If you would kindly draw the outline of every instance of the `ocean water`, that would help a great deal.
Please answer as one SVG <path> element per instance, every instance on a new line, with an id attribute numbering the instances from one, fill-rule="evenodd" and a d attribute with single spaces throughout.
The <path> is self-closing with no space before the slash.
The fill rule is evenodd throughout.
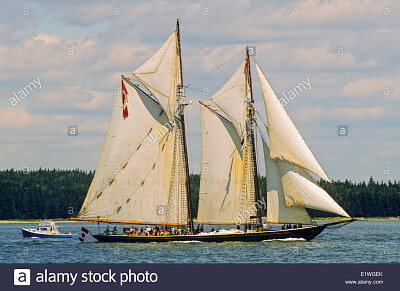
<path id="1" fill-rule="evenodd" d="M 232 242 L 226 243 L 175 242 L 163 243 L 136 243 L 132 244 L 114 243 L 100 243 L 91 237 L 87 237 L 86 241 L 82 243 L 77 239 L 35 239 L 22 237 L 21 228 L 34 228 L 37 224 L 0 224 L 0 263 L 400 263 L 400 221 L 357 221 L 341 228 L 332 230 L 328 229 L 312 241 L 291 240 L 281 241 L 267 241 L 255 243 Z M 60 232 L 67 232 L 70 228 L 75 233 L 79 233 L 82 225 L 95 233 L 104 231 L 106 225 L 101 223 L 100 227 L 95 223 L 60 223 Z"/>

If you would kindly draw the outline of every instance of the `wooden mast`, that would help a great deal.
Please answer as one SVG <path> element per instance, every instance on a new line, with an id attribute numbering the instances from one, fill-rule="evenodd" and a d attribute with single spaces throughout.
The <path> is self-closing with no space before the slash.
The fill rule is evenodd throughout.
<path id="1" fill-rule="evenodd" d="M 250 63 L 249 50 L 248 46 L 246 49 L 246 67 L 247 81 L 249 86 L 250 96 L 250 101 L 247 102 L 247 120 L 246 129 L 250 144 L 251 156 L 251 160 L 253 169 L 253 173 L 255 197 L 255 202 L 259 202 L 261 200 L 259 188 L 258 176 L 256 154 L 254 129 L 255 111 L 253 95 L 251 74 Z M 258 229 L 262 228 L 262 216 L 261 209 L 259 203 L 255 203 L 257 210 L 257 221 Z"/>
<path id="2" fill-rule="evenodd" d="M 188 159 L 187 150 L 186 135 L 185 128 L 184 109 L 186 105 L 184 98 L 183 76 L 182 69 L 181 43 L 180 40 L 180 21 L 178 17 L 177 22 L 176 30 L 177 36 L 177 47 L 179 59 L 180 71 L 180 79 L 177 90 L 179 95 L 178 98 L 178 118 L 181 124 L 181 132 L 183 140 L 183 144 L 184 156 L 186 172 L 186 181 L 187 197 L 188 225 L 192 234 L 194 230 L 193 227 L 192 203 L 191 198 L 190 180 Z"/>

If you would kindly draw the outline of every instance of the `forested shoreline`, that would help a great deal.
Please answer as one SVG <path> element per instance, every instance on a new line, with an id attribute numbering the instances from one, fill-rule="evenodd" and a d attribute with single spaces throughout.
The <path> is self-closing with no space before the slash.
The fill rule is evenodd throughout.
<path id="1" fill-rule="evenodd" d="M 67 218 L 77 216 L 95 172 L 79 170 L 42 169 L 26 172 L 11 169 L 0 171 L 0 219 L 33 219 L 56 218 Z M 368 182 L 334 181 L 330 183 L 321 180 L 320 184 L 352 217 L 395 217 L 400 216 L 400 185 L 399 181 L 377 182 L 370 178 Z M 197 215 L 200 174 L 191 174 L 192 204 L 195 218 Z M 262 195 L 266 197 L 266 182 L 264 177 L 260 177 L 260 186 Z M 326 217 L 330 214 L 309 210 L 310 214 L 315 217 Z"/>

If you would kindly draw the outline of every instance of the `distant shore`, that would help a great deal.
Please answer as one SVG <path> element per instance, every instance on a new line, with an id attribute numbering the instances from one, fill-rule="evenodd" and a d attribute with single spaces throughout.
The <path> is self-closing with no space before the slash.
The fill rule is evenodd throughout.
<path id="1" fill-rule="evenodd" d="M 356 219 L 360 221 L 400 221 L 400 217 L 357 217 Z M 38 219 L 17 219 L 13 220 L 0 220 L 0 224 L 9 224 L 16 223 L 14 224 L 23 223 L 28 223 L 33 224 L 38 223 L 42 220 Z M 44 219 L 53 221 L 57 223 L 82 223 L 82 221 L 77 221 L 73 220 L 56 218 L 57 219 Z M 326 218 L 316 218 L 313 220 L 320 221 L 329 221 L 342 219 L 344 218 L 336 217 L 330 217 Z"/>

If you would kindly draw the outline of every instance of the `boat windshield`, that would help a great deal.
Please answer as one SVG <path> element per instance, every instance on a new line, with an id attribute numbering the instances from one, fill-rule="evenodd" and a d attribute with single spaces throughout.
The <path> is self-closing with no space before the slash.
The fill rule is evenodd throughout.
<path id="1" fill-rule="evenodd" d="M 57 233 L 58 233 L 58 228 L 55 224 L 54 222 L 48 221 L 41 221 L 38 226 L 37 229 L 41 231 L 53 231 Z"/>

